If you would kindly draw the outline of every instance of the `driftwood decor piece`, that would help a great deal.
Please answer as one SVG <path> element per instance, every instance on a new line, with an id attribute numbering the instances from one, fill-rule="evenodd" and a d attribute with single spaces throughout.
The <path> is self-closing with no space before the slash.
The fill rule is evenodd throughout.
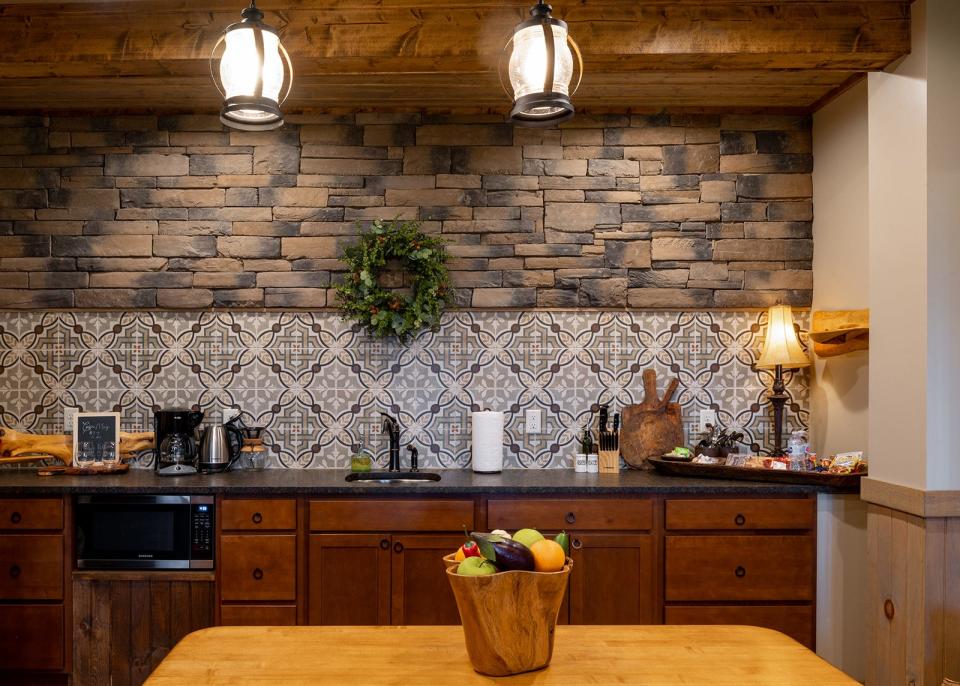
<path id="1" fill-rule="evenodd" d="M 866 350 L 869 346 L 869 309 L 860 310 L 828 311 L 817 311 L 813 313 L 811 330 L 809 334 L 815 354 L 819 357 L 833 357 L 860 350 Z"/>
<path id="2" fill-rule="evenodd" d="M 0 464 L 23 462 L 53 458 L 60 460 L 66 467 L 73 464 L 73 440 L 70 434 L 33 434 L 14 430 L 7 427 L 0 427 Z M 131 459 L 137 453 L 154 448 L 154 432 L 131 433 L 120 432 L 120 447 L 121 459 Z"/>

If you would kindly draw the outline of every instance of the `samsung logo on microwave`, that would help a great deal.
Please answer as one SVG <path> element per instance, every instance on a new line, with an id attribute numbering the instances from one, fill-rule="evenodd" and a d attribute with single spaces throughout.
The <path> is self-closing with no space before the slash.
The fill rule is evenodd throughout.
<path id="1" fill-rule="evenodd" d="M 155 556 L 153 554 L 139 553 L 137 557 L 141 559 L 151 559 Z"/>

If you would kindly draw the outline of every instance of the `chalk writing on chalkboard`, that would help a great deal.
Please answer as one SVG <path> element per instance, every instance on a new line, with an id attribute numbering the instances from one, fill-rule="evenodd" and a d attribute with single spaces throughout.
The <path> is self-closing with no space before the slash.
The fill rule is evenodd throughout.
<path id="1" fill-rule="evenodd" d="M 119 413 L 75 413 L 74 418 L 73 429 L 74 451 L 74 459 L 76 466 L 83 468 L 106 463 L 115 463 L 119 461 L 120 419 Z"/>

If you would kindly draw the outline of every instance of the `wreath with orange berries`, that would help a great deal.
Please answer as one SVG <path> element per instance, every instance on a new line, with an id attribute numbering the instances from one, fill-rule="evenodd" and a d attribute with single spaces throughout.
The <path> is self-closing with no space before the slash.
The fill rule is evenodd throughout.
<path id="1" fill-rule="evenodd" d="M 403 341 L 425 329 L 436 329 L 451 298 L 451 289 L 446 263 L 448 256 L 444 242 L 441 238 L 424 234 L 418 221 L 376 220 L 366 232 L 361 233 L 358 243 L 345 248 L 340 260 L 348 267 L 342 283 L 337 286 L 340 313 L 343 318 L 359 322 L 373 335 L 380 337 L 395 336 Z M 409 285 L 409 293 L 388 288 L 380 284 L 379 277 L 391 259 L 398 261 Z"/>

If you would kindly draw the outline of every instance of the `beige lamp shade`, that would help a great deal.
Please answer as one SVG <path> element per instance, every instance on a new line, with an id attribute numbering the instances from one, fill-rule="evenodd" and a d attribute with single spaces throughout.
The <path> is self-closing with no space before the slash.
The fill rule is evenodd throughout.
<path id="1" fill-rule="evenodd" d="M 761 354 L 755 367 L 762 369 L 769 369 L 781 365 L 786 368 L 796 368 L 810 366 L 810 360 L 801 346 L 794 326 L 791 307 L 786 305 L 776 305 L 770 307 L 768 313 L 768 327 Z"/>

